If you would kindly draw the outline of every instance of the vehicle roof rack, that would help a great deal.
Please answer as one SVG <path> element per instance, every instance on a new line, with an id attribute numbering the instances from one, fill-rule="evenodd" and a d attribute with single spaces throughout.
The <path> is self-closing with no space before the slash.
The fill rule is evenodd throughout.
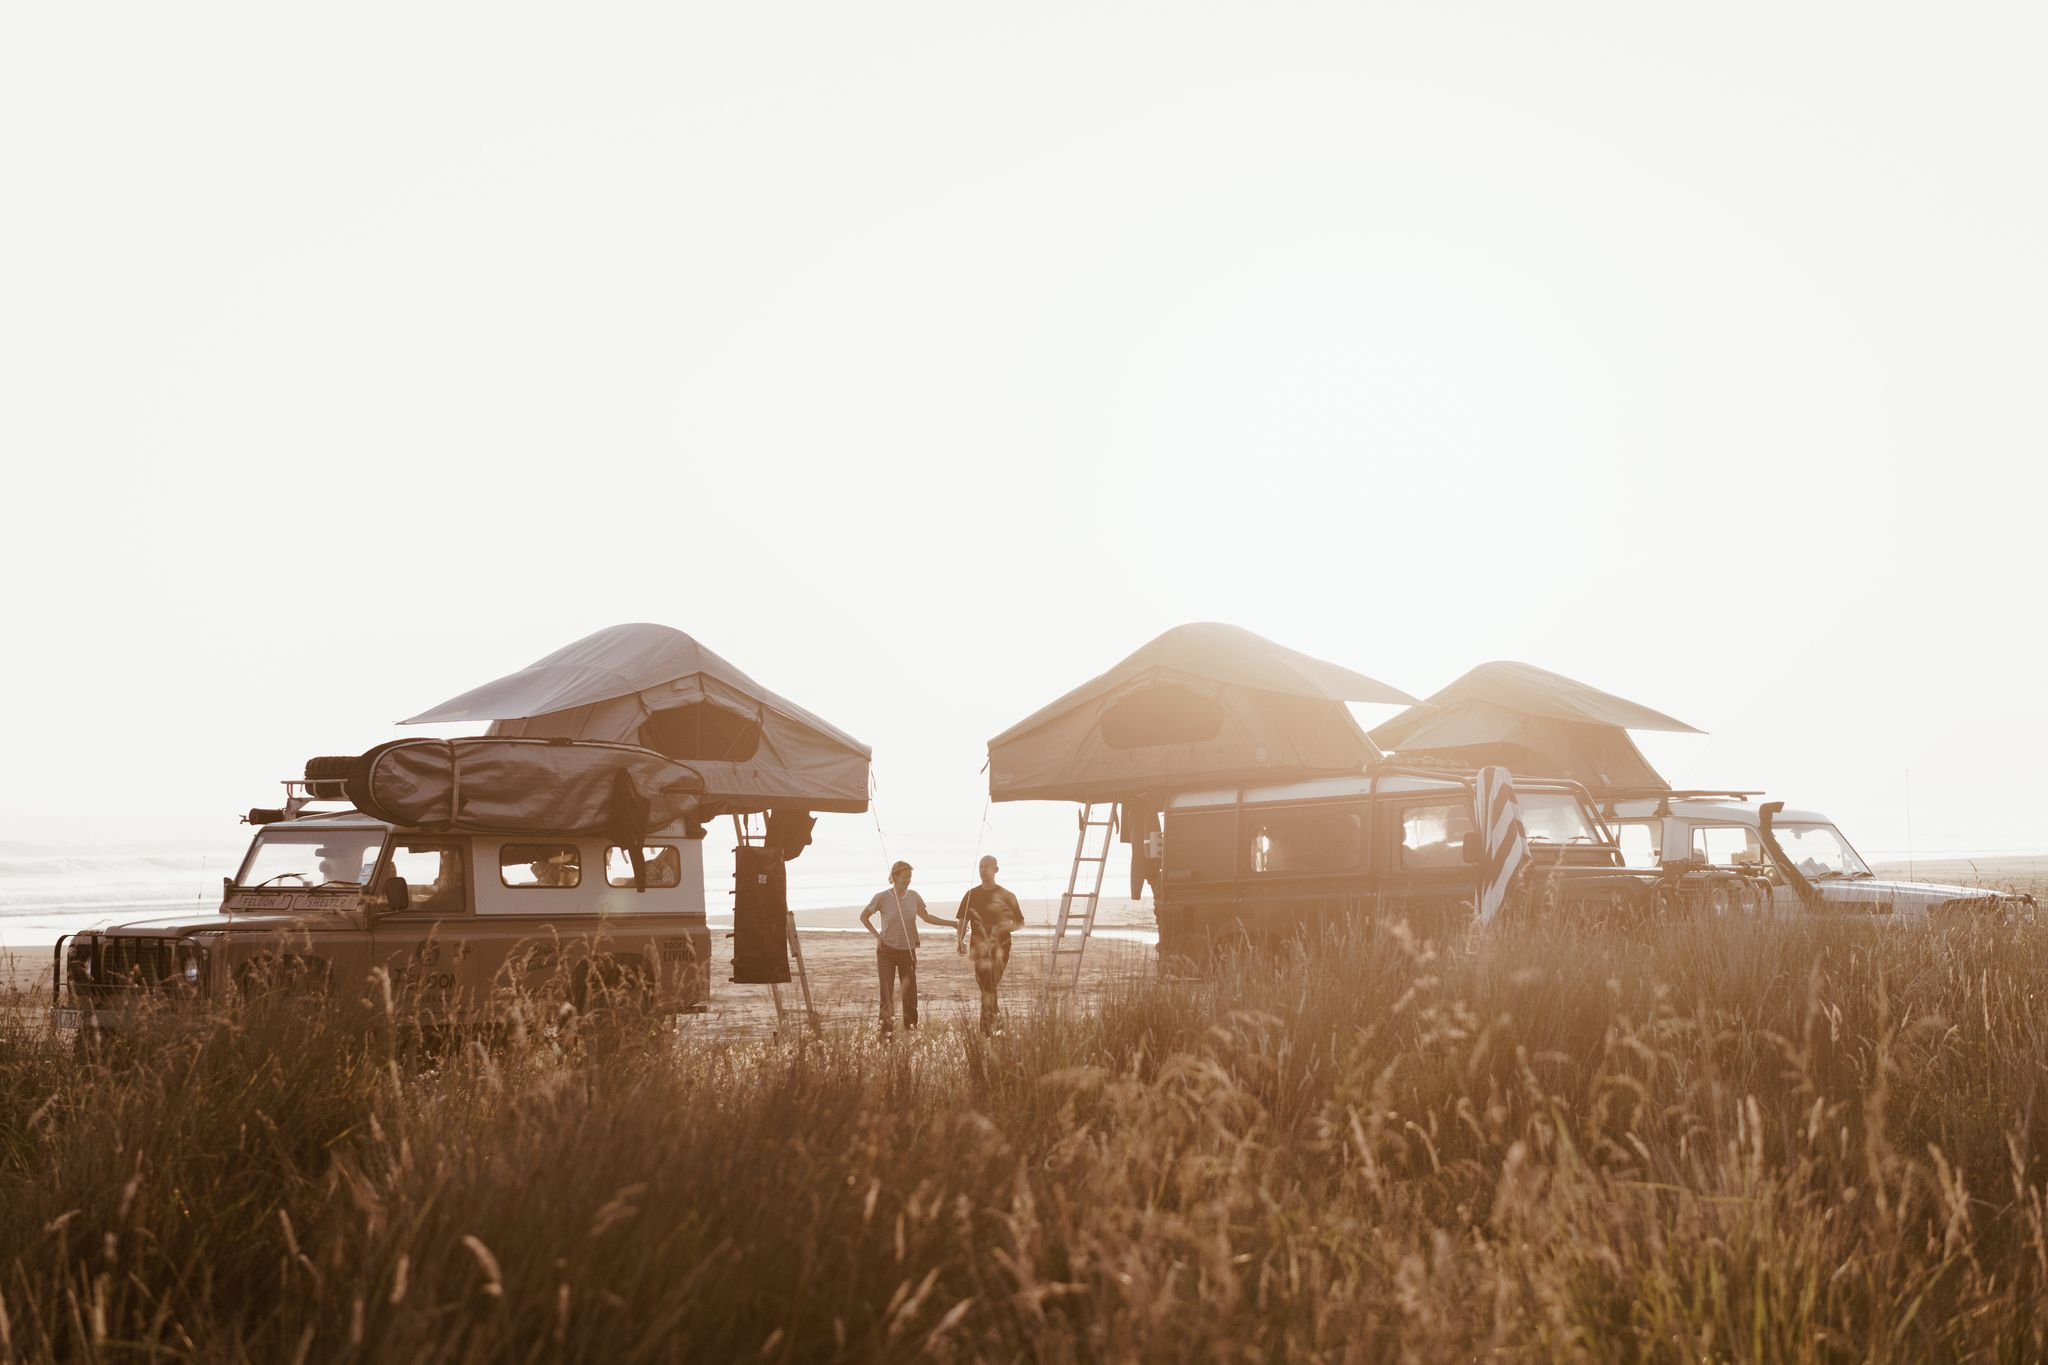
<path id="1" fill-rule="evenodd" d="M 310 812 L 317 815 L 333 815 L 352 808 L 352 804 L 341 790 L 342 783 L 335 779 L 308 779 L 301 777 L 280 780 L 286 792 L 283 806 L 275 808 L 253 808 L 244 815 L 244 823 L 260 825 L 292 821 L 308 814 L 307 807 L 317 802 L 339 808 Z"/>
<path id="2" fill-rule="evenodd" d="M 1744 800 L 1764 794 L 1759 790 L 1706 789 L 1614 788 L 1606 788 L 1601 790 L 1603 799 L 1633 800 L 1642 799 L 1694 799 L 1726 797 Z"/>
<path id="3" fill-rule="evenodd" d="M 1658 804 L 1654 814 L 1661 816 L 1669 816 L 1671 800 L 1712 799 L 1731 798 L 1738 801 L 1746 801 L 1764 793 L 1753 790 L 1633 788 L 1603 788 L 1599 794 L 1602 815 L 1610 819 L 1615 818 L 1616 802 L 1638 800 L 1656 800 Z"/>
<path id="4" fill-rule="evenodd" d="M 1406 759 L 1388 759 L 1368 765 L 1367 771 L 1370 776 L 1403 775 L 1457 782 L 1469 788 L 1475 783 L 1478 769 L 1474 766 L 1433 759 L 1425 762 Z M 1517 785 L 1554 784 L 1577 790 L 1592 802 L 1595 796 L 1583 783 L 1568 777 L 1513 773 L 1510 769 L 1510 775 Z"/>

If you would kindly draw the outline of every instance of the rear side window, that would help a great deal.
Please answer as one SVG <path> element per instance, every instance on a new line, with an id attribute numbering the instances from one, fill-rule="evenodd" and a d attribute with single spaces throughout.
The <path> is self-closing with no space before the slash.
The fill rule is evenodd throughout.
<path id="1" fill-rule="evenodd" d="M 1358 810 L 1333 807 L 1309 807 L 1267 812 L 1256 815 L 1249 809 L 1245 812 L 1246 827 L 1250 830 L 1250 860 L 1253 874 L 1292 875 L 1343 873 L 1362 868 L 1363 822 Z"/>
<path id="2" fill-rule="evenodd" d="M 679 850 L 673 846 L 650 847 L 642 849 L 646 878 L 645 886 L 652 889 L 677 887 L 681 881 L 681 860 Z M 615 888 L 634 886 L 633 866 L 627 849 L 612 845 L 606 852 L 606 871 L 608 885 Z"/>
<path id="3" fill-rule="evenodd" d="M 1756 833 L 1744 825 L 1698 826 L 1693 830 L 1693 853 L 1703 857 L 1711 866 L 1761 865 L 1763 858 L 1761 845 Z"/>
<path id="4" fill-rule="evenodd" d="M 1407 869 L 1461 868 L 1466 866 L 1463 853 L 1463 836 L 1476 830 L 1469 805 L 1459 804 L 1408 805 L 1402 812 L 1401 866 Z"/>
<path id="5" fill-rule="evenodd" d="M 572 888 L 580 884 L 580 853 L 575 845 L 564 843 L 506 843 L 499 850 L 501 884 L 513 888 Z"/>

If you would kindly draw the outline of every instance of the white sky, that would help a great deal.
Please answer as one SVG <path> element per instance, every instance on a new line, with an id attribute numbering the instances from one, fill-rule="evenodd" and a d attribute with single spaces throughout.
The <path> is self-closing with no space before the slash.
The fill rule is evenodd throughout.
<path id="1" fill-rule="evenodd" d="M 2035 6 L 1129 5 L 164 6 L 27 3 L 0 12 L 0 448 L 8 455 L 4 699 L 13 716 L 0 813 L 24 831 L 147 800 L 164 825 L 229 818 L 312 753 L 360 751 L 411 713 L 615 621 L 672 623 L 875 746 L 884 816 L 907 826 L 975 830 L 985 738 L 1177 621 L 1226 619 L 1424 695 L 1482 659 L 1521 658 L 1646 702 L 1714 733 L 1647 746 L 1675 781 L 1753 786 L 1834 814 L 1867 853 L 1906 848 L 1930 851 L 2048 850 L 2040 544 L 2048 278 L 2044 11 Z"/>

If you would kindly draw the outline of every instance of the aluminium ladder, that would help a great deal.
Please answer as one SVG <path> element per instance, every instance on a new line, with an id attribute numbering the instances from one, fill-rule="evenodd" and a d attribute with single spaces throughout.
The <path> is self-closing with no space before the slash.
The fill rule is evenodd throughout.
<path id="1" fill-rule="evenodd" d="M 1091 938 L 1100 901 L 1109 853 L 1118 827 L 1118 808 L 1115 803 L 1088 803 L 1080 813 L 1076 848 L 1066 891 L 1062 896 L 1041 993 L 1041 1006 L 1050 1004 L 1058 992 L 1076 992 L 1085 951 Z"/>

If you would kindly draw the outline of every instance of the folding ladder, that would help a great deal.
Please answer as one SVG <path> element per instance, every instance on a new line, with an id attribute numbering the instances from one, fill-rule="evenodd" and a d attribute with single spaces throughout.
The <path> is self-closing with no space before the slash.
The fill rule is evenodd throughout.
<path id="1" fill-rule="evenodd" d="M 1119 823 L 1116 803 L 1090 803 L 1080 812 L 1077 842 L 1067 890 L 1062 896 L 1041 993 L 1041 1006 L 1050 1004 L 1057 993 L 1077 990 L 1084 954 L 1093 932 L 1109 855 Z"/>
<path id="2" fill-rule="evenodd" d="M 785 911 L 787 941 L 795 964 L 795 977 L 801 988 L 804 1018 L 814 1035 L 822 1035 L 821 1018 L 814 1004 L 794 912 Z M 785 1009 L 780 986 L 771 983 L 770 990 L 778 1015 L 778 1037 L 782 1034 L 786 1026 Z"/>

